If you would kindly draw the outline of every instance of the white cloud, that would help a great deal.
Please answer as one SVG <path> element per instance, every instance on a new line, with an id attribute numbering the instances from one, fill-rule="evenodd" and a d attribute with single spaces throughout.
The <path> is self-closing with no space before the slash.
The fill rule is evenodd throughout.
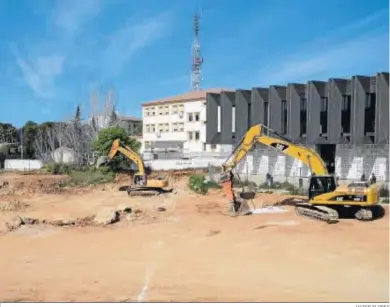
<path id="1" fill-rule="evenodd" d="M 57 36 L 54 43 L 46 40 L 38 41 L 36 45 L 29 47 L 26 53 L 26 57 L 23 57 L 15 44 L 11 44 L 11 50 L 15 57 L 16 64 L 20 69 L 27 84 L 34 92 L 38 96 L 42 98 L 52 98 L 55 94 L 55 84 L 56 78 L 62 74 L 64 69 L 64 64 L 67 56 L 74 44 L 74 41 L 81 32 L 86 23 L 90 21 L 99 14 L 106 0 L 56 0 L 54 9 L 51 13 L 49 19 L 49 27 L 54 29 Z M 49 51 L 47 47 L 54 45 L 57 47 Z M 31 57 L 33 60 L 26 60 Z"/>
<path id="2" fill-rule="evenodd" d="M 275 58 L 273 64 L 260 70 L 257 80 L 257 84 L 267 85 L 272 84 L 284 84 L 290 82 L 306 82 L 309 78 L 318 79 L 326 79 L 330 77 L 348 77 L 349 74 L 355 74 L 374 73 L 380 70 L 388 70 L 389 61 L 388 57 L 389 49 L 389 37 L 388 28 L 378 23 L 385 16 L 383 10 L 346 26 L 327 36 L 303 46 L 295 53 L 286 56 L 282 61 Z M 372 25 L 377 22 L 376 26 Z"/>
<path id="3" fill-rule="evenodd" d="M 65 57 L 63 56 L 50 56 L 48 57 L 41 57 L 36 60 L 36 70 L 39 71 L 40 75 L 51 76 L 58 75 L 62 73 L 63 68 L 63 64 Z"/>
<path id="4" fill-rule="evenodd" d="M 35 60 L 37 61 L 28 61 L 23 58 L 20 53 L 16 45 L 12 44 L 11 49 L 14 54 L 17 66 L 21 69 L 23 76 L 24 80 L 27 84 L 34 92 L 38 97 L 49 98 L 53 96 L 54 92 L 55 78 L 62 73 L 64 57 L 62 56 L 54 56 L 40 57 Z"/>
<path id="5" fill-rule="evenodd" d="M 83 26 L 89 21 L 96 17 L 100 12 L 104 4 L 103 0 L 65 0 L 57 0 L 55 9 L 52 16 L 52 22 L 58 27 L 66 32 L 67 34 L 72 36 L 78 34 Z"/>
<path id="6" fill-rule="evenodd" d="M 131 60 L 133 56 L 159 39 L 165 36 L 168 32 L 171 24 L 172 14 L 168 12 L 141 21 L 135 24 L 131 24 L 115 32 L 110 38 L 107 46 L 103 52 L 101 62 L 104 67 L 104 73 L 112 76 L 119 74 Z"/>

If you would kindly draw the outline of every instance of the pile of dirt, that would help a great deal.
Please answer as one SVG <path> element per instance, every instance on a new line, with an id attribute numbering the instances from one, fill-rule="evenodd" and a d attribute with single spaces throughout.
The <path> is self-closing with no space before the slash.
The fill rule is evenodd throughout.
<path id="1" fill-rule="evenodd" d="M 0 190 L 0 195 L 7 196 L 21 195 L 42 194 L 74 194 L 86 190 L 84 187 L 84 189 L 66 186 L 70 177 L 63 175 L 41 175 L 28 175 L 15 177 L 5 181 L 0 182 L 1 189 Z"/>

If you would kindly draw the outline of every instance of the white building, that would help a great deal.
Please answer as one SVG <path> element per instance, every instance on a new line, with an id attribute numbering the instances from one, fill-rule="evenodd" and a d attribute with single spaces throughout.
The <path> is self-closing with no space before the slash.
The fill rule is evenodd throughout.
<path id="1" fill-rule="evenodd" d="M 195 91 L 176 96 L 149 102 L 143 104 L 143 146 L 144 152 L 152 152 L 156 153 L 160 152 L 176 152 L 186 157 L 206 155 L 204 156 L 220 155 L 224 151 L 221 145 L 206 145 L 206 93 L 217 93 L 227 90 L 223 89 L 211 89 L 209 90 Z"/>

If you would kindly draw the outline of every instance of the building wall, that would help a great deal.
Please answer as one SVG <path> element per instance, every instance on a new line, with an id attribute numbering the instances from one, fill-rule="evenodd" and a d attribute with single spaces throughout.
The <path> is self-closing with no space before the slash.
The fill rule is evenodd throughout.
<path id="1" fill-rule="evenodd" d="M 234 93 L 224 94 L 211 94 L 206 96 L 206 106 L 207 112 L 206 143 L 211 144 L 222 144 L 226 147 L 229 140 L 234 145 L 234 130 L 238 141 L 251 125 L 259 123 L 267 123 L 264 105 L 269 104 L 268 117 L 268 126 L 281 134 L 283 125 L 282 114 L 283 99 L 287 101 L 287 137 L 295 141 L 317 149 L 317 145 L 326 144 L 336 145 L 335 160 L 335 174 L 346 180 L 358 180 L 363 172 L 368 178 L 371 173 L 375 173 L 379 181 L 387 181 L 389 169 L 389 73 L 378 73 L 374 76 L 355 76 L 349 79 L 332 78 L 327 81 L 309 81 L 305 84 L 289 84 L 285 86 L 271 86 L 267 88 L 253 88 L 249 90 L 238 90 Z M 263 179 L 268 171 L 280 180 L 309 176 L 308 170 L 297 161 L 273 151 L 262 148 L 248 154 L 238 167 L 241 172 Z M 376 94 L 375 103 L 375 119 L 373 132 L 365 131 L 365 121 L 369 122 L 368 99 L 372 94 Z M 307 102 L 306 117 L 302 117 L 301 104 L 305 98 Z M 231 127 L 230 118 L 234 107 L 235 110 L 235 127 Z M 306 121 L 306 135 L 302 135 L 300 124 Z M 348 101 L 350 101 L 350 122 L 346 121 Z M 222 132 L 219 121 L 222 116 Z M 327 113 L 322 112 L 327 105 Z M 234 94 L 234 103 L 231 98 Z"/>
<path id="2" fill-rule="evenodd" d="M 180 102 L 143 107 L 143 147 L 146 151 L 148 147 L 147 144 L 151 142 L 160 141 L 179 141 L 183 142 L 183 152 L 188 153 L 217 152 L 221 150 L 222 146 L 217 145 L 206 144 L 206 107 L 205 100 L 198 100 L 194 101 Z"/>

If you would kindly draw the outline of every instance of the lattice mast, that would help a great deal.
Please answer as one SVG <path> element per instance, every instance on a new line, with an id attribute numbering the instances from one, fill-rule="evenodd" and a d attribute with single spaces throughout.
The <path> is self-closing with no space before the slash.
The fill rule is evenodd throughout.
<path id="1" fill-rule="evenodd" d="M 201 74 L 201 67 L 203 63 L 203 57 L 201 56 L 199 40 L 199 21 L 200 17 L 198 13 L 196 12 L 194 16 L 194 40 L 192 48 L 192 72 L 191 77 L 192 89 L 197 92 L 200 88 Z"/>

